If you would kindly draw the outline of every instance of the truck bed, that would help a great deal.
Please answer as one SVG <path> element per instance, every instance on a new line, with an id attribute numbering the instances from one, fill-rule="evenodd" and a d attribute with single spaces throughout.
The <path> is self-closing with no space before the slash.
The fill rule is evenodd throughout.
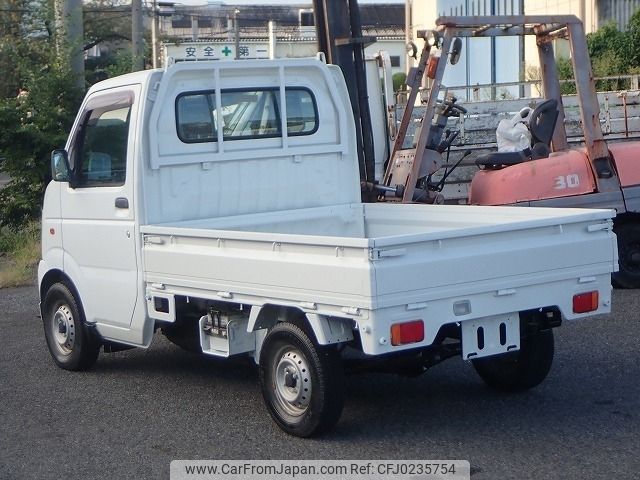
<path id="1" fill-rule="evenodd" d="M 610 273 L 617 265 L 616 244 L 610 221 L 613 212 L 608 210 L 555 209 L 503 207 L 441 206 L 378 204 L 344 205 L 146 226 L 142 227 L 145 280 L 177 293 L 196 290 L 201 295 L 214 293 L 223 298 L 254 305 L 268 303 L 270 299 L 285 300 L 325 315 L 341 316 L 354 314 L 360 322 L 383 315 L 387 318 L 408 310 L 428 309 L 431 314 L 440 311 L 438 322 L 458 320 L 452 315 L 451 304 L 458 298 L 473 303 L 471 317 L 518 311 L 543 305 L 558 305 L 568 319 L 578 317 L 571 310 L 572 291 L 587 288 L 589 283 L 608 286 Z M 602 312 L 608 309 L 608 299 L 602 299 Z"/>

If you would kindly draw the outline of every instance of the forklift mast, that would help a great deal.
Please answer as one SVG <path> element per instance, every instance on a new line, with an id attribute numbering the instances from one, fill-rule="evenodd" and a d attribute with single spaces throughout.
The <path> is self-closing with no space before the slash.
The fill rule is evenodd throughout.
<path id="1" fill-rule="evenodd" d="M 375 37 L 363 37 L 360 13 L 357 0 L 313 0 L 318 51 L 323 52 L 328 63 L 338 65 L 343 72 L 348 90 L 355 121 L 361 182 L 374 183 L 374 149 L 371 117 L 369 107 L 366 79 L 364 49 L 367 45 L 375 42 Z M 363 188 L 363 201 L 375 201 L 375 196 L 366 193 Z"/>

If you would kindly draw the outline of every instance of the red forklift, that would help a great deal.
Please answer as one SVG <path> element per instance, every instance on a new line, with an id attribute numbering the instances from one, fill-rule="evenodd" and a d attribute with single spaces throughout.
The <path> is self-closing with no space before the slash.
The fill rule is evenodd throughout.
<path id="1" fill-rule="evenodd" d="M 446 66 L 457 62 L 465 38 L 535 35 L 540 62 L 544 95 L 527 118 L 532 142 L 520 151 L 494 152 L 475 158 L 479 170 L 472 179 L 469 197 L 469 204 L 565 207 L 614 208 L 617 212 L 613 228 L 618 237 L 619 269 L 612 279 L 615 286 L 625 288 L 640 288 L 640 141 L 628 141 L 608 144 L 604 139 L 599 120 L 599 108 L 583 25 L 576 16 L 539 16 L 443 17 L 437 19 L 435 30 L 418 32 L 425 42 L 418 65 L 411 73 L 407 82 L 411 90 L 384 178 L 384 184 L 394 192 L 403 192 L 399 199 L 392 193 L 382 194 L 385 201 L 442 202 L 441 190 L 450 170 L 437 182 L 432 180 L 433 176 L 443 165 L 442 155 L 449 152 L 459 134 L 448 119 L 467 113 L 452 95 L 441 96 L 443 89 L 442 80 Z M 569 146 L 564 121 L 565 117 L 553 46 L 555 39 L 566 39 L 569 43 L 585 144 L 574 148 Z M 425 75 L 430 79 L 425 111 L 420 128 L 416 133 L 413 148 L 403 148 L 416 97 Z M 468 149 L 463 158 L 471 153 Z"/>

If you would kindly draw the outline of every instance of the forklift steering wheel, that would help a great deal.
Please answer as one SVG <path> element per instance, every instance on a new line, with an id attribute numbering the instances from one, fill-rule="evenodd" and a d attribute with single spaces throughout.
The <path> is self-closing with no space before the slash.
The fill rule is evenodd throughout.
<path id="1" fill-rule="evenodd" d="M 458 117 L 462 114 L 467 114 L 467 109 L 460 105 L 454 102 L 457 100 L 450 100 L 448 99 L 438 103 L 442 105 L 441 109 L 444 116 L 449 117 Z"/>
<path id="2" fill-rule="evenodd" d="M 467 113 L 467 109 L 460 105 L 455 103 L 447 103 L 447 104 L 451 113 L 447 116 L 452 116 L 457 117 L 461 115 L 461 114 L 465 114 Z"/>

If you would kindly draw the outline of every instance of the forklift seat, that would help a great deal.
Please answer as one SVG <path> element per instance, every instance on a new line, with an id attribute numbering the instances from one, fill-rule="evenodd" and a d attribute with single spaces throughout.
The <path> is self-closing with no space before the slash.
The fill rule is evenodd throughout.
<path id="1" fill-rule="evenodd" d="M 559 114 L 558 103 L 556 99 L 549 99 L 537 105 L 531 115 L 529 122 L 529 127 L 532 137 L 532 147 L 516 152 L 493 152 L 477 158 L 475 164 L 481 168 L 496 169 L 517 164 L 531 160 L 548 157 L 551 152 L 551 142 Z"/>

